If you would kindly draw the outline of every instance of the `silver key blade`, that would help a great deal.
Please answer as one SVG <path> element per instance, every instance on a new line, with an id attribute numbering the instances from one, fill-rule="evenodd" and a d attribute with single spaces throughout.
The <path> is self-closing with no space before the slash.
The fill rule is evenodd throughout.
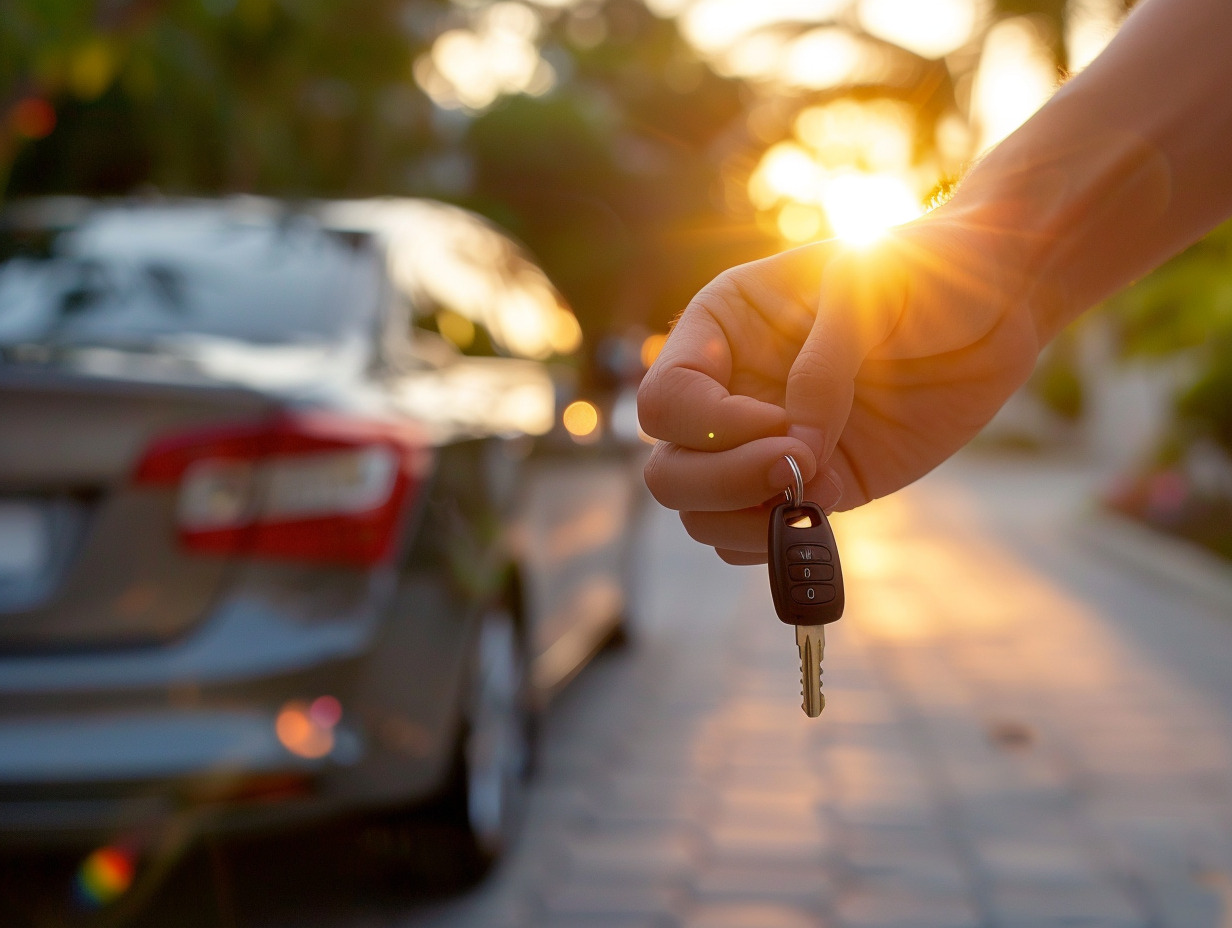
<path id="1" fill-rule="evenodd" d="M 801 706 L 808 717 L 817 718 L 825 707 L 825 701 L 821 685 L 821 666 L 824 655 L 824 625 L 796 626 L 796 636 L 800 655 L 803 701 Z"/>

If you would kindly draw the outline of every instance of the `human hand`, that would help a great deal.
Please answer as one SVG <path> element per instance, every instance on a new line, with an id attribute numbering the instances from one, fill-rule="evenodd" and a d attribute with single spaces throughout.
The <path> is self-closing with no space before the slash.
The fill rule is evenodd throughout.
<path id="1" fill-rule="evenodd" d="M 906 486 L 935 467 L 969 441 L 1031 373 L 1040 344 L 1011 255 L 1000 259 L 974 228 L 942 208 L 865 249 L 823 241 L 728 270 L 700 291 L 683 314 L 639 389 L 638 408 L 643 429 L 659 440 L 644 471 L 648 486 L 659 503 L 678 510 L 691 537 L 711 546 L 730 564 L 764 563 L 767 512 L 792 480 L 784 454 L 794 456 L 806 478 L 806 496 L 829 510 L 852 508 Z"/>

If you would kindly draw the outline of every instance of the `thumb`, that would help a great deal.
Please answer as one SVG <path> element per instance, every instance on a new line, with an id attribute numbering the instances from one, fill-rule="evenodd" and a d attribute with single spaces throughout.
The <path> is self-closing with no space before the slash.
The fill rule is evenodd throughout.
<path id="1" fill-rule="evenodd" d="M 858 253 L 844 252 L 832 257 L 825 267 L 820 283 L 818 304 L 814 322 L 789 372 L 786 388 L 786 409 L 792 432 L 816 451 L 819 465 L 830 458 L 846 424 L 854 401 L 855 379 L 867 355 L 891 333 L 901 312 L 905 291 L 897 274 L 887 274 L 885 268 L 875 266 L 876 252 Z"/>

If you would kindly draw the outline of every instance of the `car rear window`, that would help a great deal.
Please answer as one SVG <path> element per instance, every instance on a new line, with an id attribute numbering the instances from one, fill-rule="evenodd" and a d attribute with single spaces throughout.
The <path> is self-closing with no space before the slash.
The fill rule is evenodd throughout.
<path id="1" fill-rule="evenodd" d="M 331 342 L 352 331 L 374 327 L 381 299 L 380 264 L 368 238 L 328 231 L 307 216 L 266 217 L 236 216 L 218 208 L 100 208 L 75 223 L 56 229 L 27 224 L 0 228 L 0 344 L 139 344 L 181 335 L 217 337 L 259 343 Z"/>

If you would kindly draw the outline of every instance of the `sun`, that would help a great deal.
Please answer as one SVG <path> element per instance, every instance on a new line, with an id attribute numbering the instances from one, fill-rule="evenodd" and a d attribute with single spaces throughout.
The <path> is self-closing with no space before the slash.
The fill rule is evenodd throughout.
<path id="1" fill-rule="evenodd" d="M 820 197 L 822 207 L 836 237 L 855 245 L 871 244 L 880 238 L 890 229 L 920 216 L 924 209 L 905 179 L 894 174 L 847 171 L 831 176 L 822 186 Z"/>
<path id="2" fill-rule="evenodd" d="M 802 244 L 828 234 L 858 246 L 873 242 L 891 228 L 919 217 L 925 211 L 918 193 L 928 166 L 915 163 L 916 116 L 907 104 L 896 100 L 855 101 L 845 99 L 806 108 L 796 117 L 792 135 L 768 147 L 749 178 L 748 191 L 752 205 L 773 222 L 785 243 Z"/>

